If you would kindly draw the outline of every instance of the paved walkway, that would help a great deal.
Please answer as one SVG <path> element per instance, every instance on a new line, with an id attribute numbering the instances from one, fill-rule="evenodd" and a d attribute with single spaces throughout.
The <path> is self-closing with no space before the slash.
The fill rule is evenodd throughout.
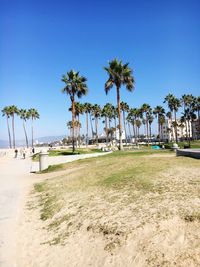
<path id="1" fill-rule="evenodd" d="M 11 157 L 0 157 L 0 267 L 15 267 L 15 248 L 16 224 L 19 214 L 24 204 L 24 198 L 28 189 L 31 184 L 33 174 L 30 174 L 30 159 L 22 160 L 24 159 L 15 159 Z"/>

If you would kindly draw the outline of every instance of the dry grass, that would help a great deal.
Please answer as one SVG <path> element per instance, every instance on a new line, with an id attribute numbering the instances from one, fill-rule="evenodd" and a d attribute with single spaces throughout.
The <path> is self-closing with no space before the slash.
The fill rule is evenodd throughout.
<path id="1" fill-rule="evenodd" d="M 189 158 L 175 157 L 173 153 L 149 152 L 141 153 L 117 152 L 104 157 L 88 159 L 62 165 L 62 169 L 68 169 L 68 175 L 55 173 L 56 178 L 47 180 L 42 184 L 37 184 L 35 188 L 37 192 L 36 196 L 40 210 L 40 218 L 46 221 L 45 228 L 50 234 L 47 243 L 54 245 L 60 244 L 64 245 L 68 242 L 68 238 L 82 231 L 102 238 L 105 251 L 113 255 L 122 248 L 133 238 L 140 240 L 137 248 L 144 256 L 147 266 L 174 266 L 173 264 L 184 266 L 185 262 L 197 267 L 200 263 L 199 259 L 195 256 L 198 251 L 197 241 L 193 242 L 193 238 L 199 234 L 200 218 L 199 212 L 200 200 L 200 171 L 199 160 Z M 173 257 L 167 254 L 159 252 L 159 240 L 164 234 L 163 222 L 169 222 L 170 228 L 170 222 L 176 220 L 184 226 L 188 232 L 187 240 L 189 248 L 186 258 L 185 249 L 178 251 Z M 158 238 L 154 239 L 144 232 L 144 236 L 148 237 L 154 244 L 146 246 L 141 233 L 148 225 Z M 154 245 L 158 242 L 158 248 Z"/>

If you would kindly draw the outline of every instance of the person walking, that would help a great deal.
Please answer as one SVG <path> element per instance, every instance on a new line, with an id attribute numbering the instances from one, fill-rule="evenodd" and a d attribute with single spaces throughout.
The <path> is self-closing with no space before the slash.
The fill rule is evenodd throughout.
<path id="1" fill-rule="evenodd" d="M 25 159 L 26 155 L 26 151 L 24 147 L 23 152 L 23 159 Z"/>
<path id="2" fill-rule="evenodd" d="M 18 149 L 15 149 L 15 158 L 17 158 L 18 154 Z"/>

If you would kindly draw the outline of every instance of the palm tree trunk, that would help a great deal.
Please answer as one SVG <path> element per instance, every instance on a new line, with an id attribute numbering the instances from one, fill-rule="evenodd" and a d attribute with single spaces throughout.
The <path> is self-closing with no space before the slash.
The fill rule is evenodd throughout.
<path id="1" fill-rule="evenodd" d="M 98 119 L 99 118 L 95 117 L 95 121 L 96 131 L 96 144 L 98 144 Z"/>
<path id="2" fill-rule="evenodd" d="M 23 121 L 23 126 L 25 137 L 26 143 L 27 149 L 28 147 L 28 139 L 26 130 L 25 125 L 24 119 Z"/>
<path id="3" fill-rule="evenodd" d="M 197 112 L 198 120 L 198 132 L 196 138 L 197 138 L 197 140 L 200 135 L 200 110 L 199 107 Z"/>
<path id="4" fill-rule="evenodd" d="M 15 150 L 15 136 L 14 123 L 14 113 L 12 116 L 12 124 L 13 138 L 13 147 Z"/>
<path id="5" fill-rule="evenodd" d="M 136 145 L 137 143 L 137 132 L 136 134 L 137 130 L 137 127 L 136 129 L 133 121 L 132 125 L 133 127 L 134 141 Z"/>
<path id="6" fill-rule="evenodd" d="M 138 127 L 137 139 L 137 143 L 138 143 L 138 139 L 140 135 L 139 130 L 141 129 Z"/>
<path id="7" fill-rule="evenodd" d="M 151 124 L 149 124 L 149 128 L 150 138 L 150 143 L 151 141 L 151 134 L 152 136 L 151 131 Z"/>
<path id="8" fill-rule="evenodd" d="M 78 119 L 78 145 L 80 149 L 80 116 L 79 113 L 77 117 Z"/>
<path id="9" fill-rule="evenodd" d="M 75 139 L 74 132 L 75 134 L 74 127 L 74 123 L 75 113 L 75 109 L 74 94 L 71 99 L 72 103 L 72 150 L 74 154 L 75 150 Z"/>
<path id="10" fill-rule="evenodd" d="M 174 110 L 175 126 L 175 133 L 176 143 L 178 143 L 177 129 L 176 116 L 176 111 Z"/>
<path id="11" fill-rule="evenodd" d="M 92 140 L 94 138 L 94 134 L 92 121 L 91 112 L 90 114 L 90 121 L 92 133 Z"/>
<path id="12" fill-rule="evenodd" d="M 126 127 L 126 122 L 125 115 L 125 111 L 123 109 L 123 114 L 124 128 L 125 134 L 126 146 L 127 144 L 127 140 Z"/>
<path id="13" fill-rule="evenodd" d="M 160 144 L 160 136 L 161 138 L 160 133 L 160 127 L 159 118 L 159 114 L 158 117 L 158 128 L 159 142 L 159 146 Z"/>
<path id="14" fill-rule="evenodd" d="M 122 131 L 121 118 L 121 114 L 120 109 L 121 111 L 120 102 L 120 88 L 121 87 L 117 86 L 117 97 L 118 111 L 119 127 L 119 142 L 120 142 L 119 146 L 119 150 L 123 150 L 122 135 Z"/>
<path id="15" fill-rule="evenodd" d="M 86 147 L 88 147 L 88 112 L 86 112 Z"/>
<path id="16" fill-rule="evenodd" d="M 33 146 L 33 116 L 32 118 L 32 148 Z"/>
<path id="17" fill-rule="evenodd" d="M 106 139 L 106 146 L 108 146 L 108 124 L 107 126 L 108 122 L 107 124 L 107 118 L 105 115 L 105 125 Z"/>
<path id="18" fill-rule="evenodd" d="M 7 126 L 9 139 L 9 144 L 10 148 L 12 148 L 11 139 L 10 129 L 9 124 L 8 116 L 6 116 L 7 120 Z"/>
<path id="19" fill-rule="evenodd" d="M 148 121 L 147 112 L 146 114 L 146 131 L 147 143 L 149 146 L 149 142 L 148 129 Z"/>
<path id="20" fill-rule="evenodd" d="M 128 122 L 129 135 L 131 139 L 132 134 L 131 133 L 130 122 Z"/>
<path id="21" fill-rule="evenodd" d="M 187 120 L 185 121 L 186 131 L 186 139 L 188 142 L 188 127 Z"/>
<path id="22" fill-rule="evenodd" d="M 188 123 L 189 135 L 189 140 L 188 138 L 189 142 L 188 141 L 189 144 L 189 148 L 190 146 L 190 135 L 191 137 L 190 128 L 190 121 L 188 119 Z"/>

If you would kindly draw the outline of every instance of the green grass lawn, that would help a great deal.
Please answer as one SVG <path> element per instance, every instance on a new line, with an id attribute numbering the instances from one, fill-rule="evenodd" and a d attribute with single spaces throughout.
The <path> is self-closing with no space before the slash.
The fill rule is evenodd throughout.
<path id="1" fill-rule="evenodd" d="M 48 153 L 49 151 L 49 155 L 50 157 L 57 156 L 62 156 L 73 155 L 86 154 L 102 152 L 100 149 L 90 148 L 80 148 L 82 149 L 78 148 L 80 149 L 76 149 L 74 153 L 73 153 L 71 149 L 65 150 L 49 150 Z M 37 153 L 33 155 L 32 160 L 35 161 L 39 161 L 39 153 Z"/>

